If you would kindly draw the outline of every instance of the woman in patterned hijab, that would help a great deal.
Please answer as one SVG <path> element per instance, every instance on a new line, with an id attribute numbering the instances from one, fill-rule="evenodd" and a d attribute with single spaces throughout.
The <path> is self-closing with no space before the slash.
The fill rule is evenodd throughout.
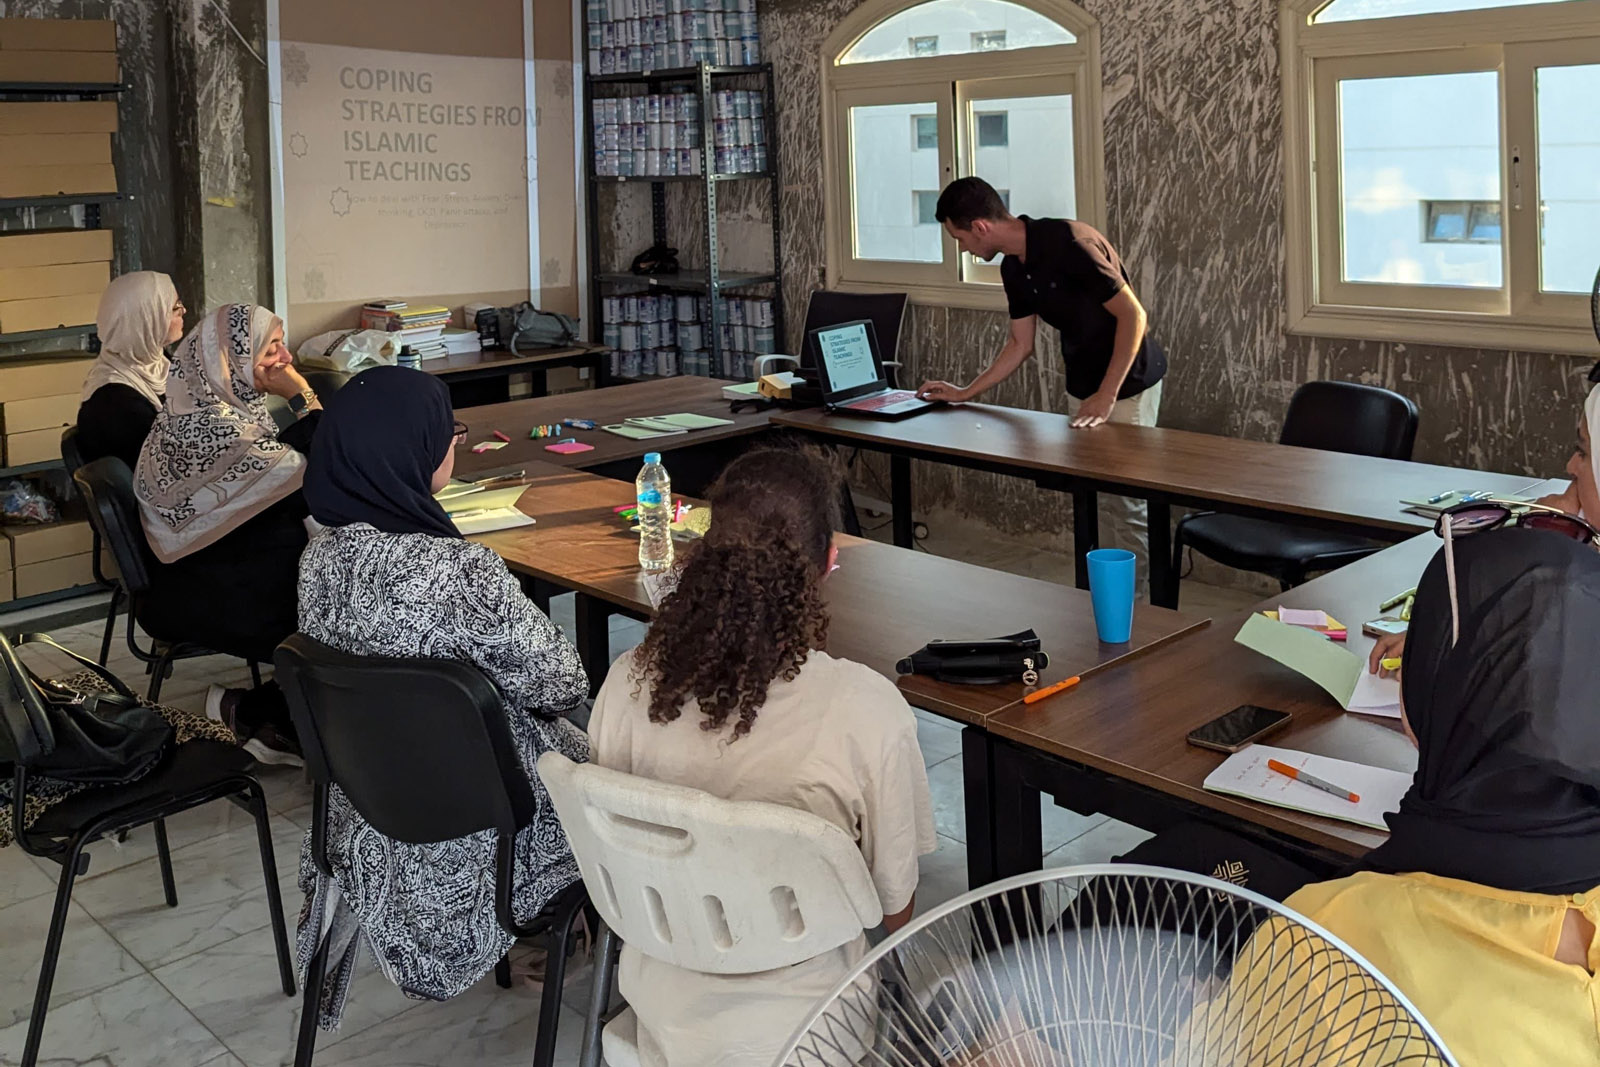
<path id="1" fill-rule="evenodd" d="M 270 662 L 276 645 L 297 629 L 296 588 L 299 560 L 307 541 L 307 509 L 300 491 L 305 463 L 321 413 L 319 402 L 296 370 L 284 344 L 282 320 L 265 308 L 233 303 L 210 314 L 181 342 L 173 359 L 163 405 L 144 443 L 133 478 L 147 540 L 161 566 L 153 569 L 151 587 L 136 606 L 141 625 L 151 633 L 259 662 Z M 299 758 L 283 697 L 272 683 L 250 691 L 213 688 L 207 699 L 207 713 L 232 727 L 247 749 L 261 762 L 298 764 Z M 268 394 L 285 398 L 298 420 L 281 431 L 265 401 Z"/>

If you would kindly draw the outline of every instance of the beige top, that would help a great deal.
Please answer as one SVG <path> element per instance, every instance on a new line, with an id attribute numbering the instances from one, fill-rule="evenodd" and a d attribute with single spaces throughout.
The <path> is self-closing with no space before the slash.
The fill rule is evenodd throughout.
<path id="1" fill-rule="evenodd" d="M 894 684 L 862 665 L 814 651 L 794 681 L 774 681 L 747 737 L 730 743 L 731 727 L 715 734 L 701 729 L 702 717 L 692 700 L 672 724 L 655 724 L 648 721 L 648 690 L 632 681 L 633 654 L 617 659 L 595 701 L 589 727 L 593 762 L 613 769 L 696 788 L 726 799 L 767 801 L 811 812 L 841 827 L 858 841 L 886 915 L 901 911 L 911 902 L 918 879 L 918 857 L 937 848 L 926 774 L 911 710 Z M 619 970 L 619 987 L 639 1019 L 639 1045 L 643 1067 L 764 1067 L 772 1062 L 811 1006 L 837 984 L 865 952 L 865 938 L 791 968 L 756 975 L 718 976 L 687 972 L 624 947 Z"/>

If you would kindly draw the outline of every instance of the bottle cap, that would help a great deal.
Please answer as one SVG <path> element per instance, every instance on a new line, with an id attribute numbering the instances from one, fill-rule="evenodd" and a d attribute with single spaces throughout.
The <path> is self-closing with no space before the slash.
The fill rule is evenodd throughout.
<path id="1" fill-rule="evenodd" d="M 649 452 L 644 455 L 644 460 L 645 464 L 659 464 L 662 460 L 659 452 Z"/>

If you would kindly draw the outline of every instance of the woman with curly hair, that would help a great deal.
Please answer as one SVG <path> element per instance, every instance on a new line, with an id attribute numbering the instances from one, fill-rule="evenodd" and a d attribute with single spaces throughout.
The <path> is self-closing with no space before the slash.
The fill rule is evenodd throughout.
<path id="1" fill-rule="evenodd" d="M 642 645 L 617 659 L 595 702 L 589 728 L 593 762 L 625 772 L 696 788 L 723 798 L 777 803 L 813 813 L 836 824 L 857 840 L 880 897 L 888 931 L 910 920 L 920 857 L 936 847 L 927 780 L 911 711 L 895 685 L 864 665 L 831 657 L 824 651 L 828 622 L 822 587 L 836 560 L 837 485 L 824 463 L 800 453 L 763 450 L 732 462 L 709 493 L 713 522 L 704 540 L 687 553 Z M 624 946 L 619 969 L 619 987 L 637 1016 L 641 1061 L 654 1067 L 769 1065 L 810 1007 L 840 981 L 865 950 L 865 938 L 790 968 L 748 976 L 688 973 Z"/>

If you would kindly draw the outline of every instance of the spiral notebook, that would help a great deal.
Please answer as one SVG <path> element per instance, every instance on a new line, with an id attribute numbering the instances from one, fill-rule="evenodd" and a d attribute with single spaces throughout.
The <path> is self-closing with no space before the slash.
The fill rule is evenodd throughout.
<path id="1" fill-rule="evenodd" d="M 1298 751 L 1257 744 L 1233 754 L 1204 780 L 1203 787 L 1210 791 L 1237 796 L 1288 809 L 1329 817 L 1379 830 L 1388 830 L 1383 815 L 1398 811 L 1401 799 L 1411 784 L 1413 775 Z M 1269 769 L 1269 758 L 1293 766 L 1356 793 L 1361 798 L 1355 803 Z"/>

